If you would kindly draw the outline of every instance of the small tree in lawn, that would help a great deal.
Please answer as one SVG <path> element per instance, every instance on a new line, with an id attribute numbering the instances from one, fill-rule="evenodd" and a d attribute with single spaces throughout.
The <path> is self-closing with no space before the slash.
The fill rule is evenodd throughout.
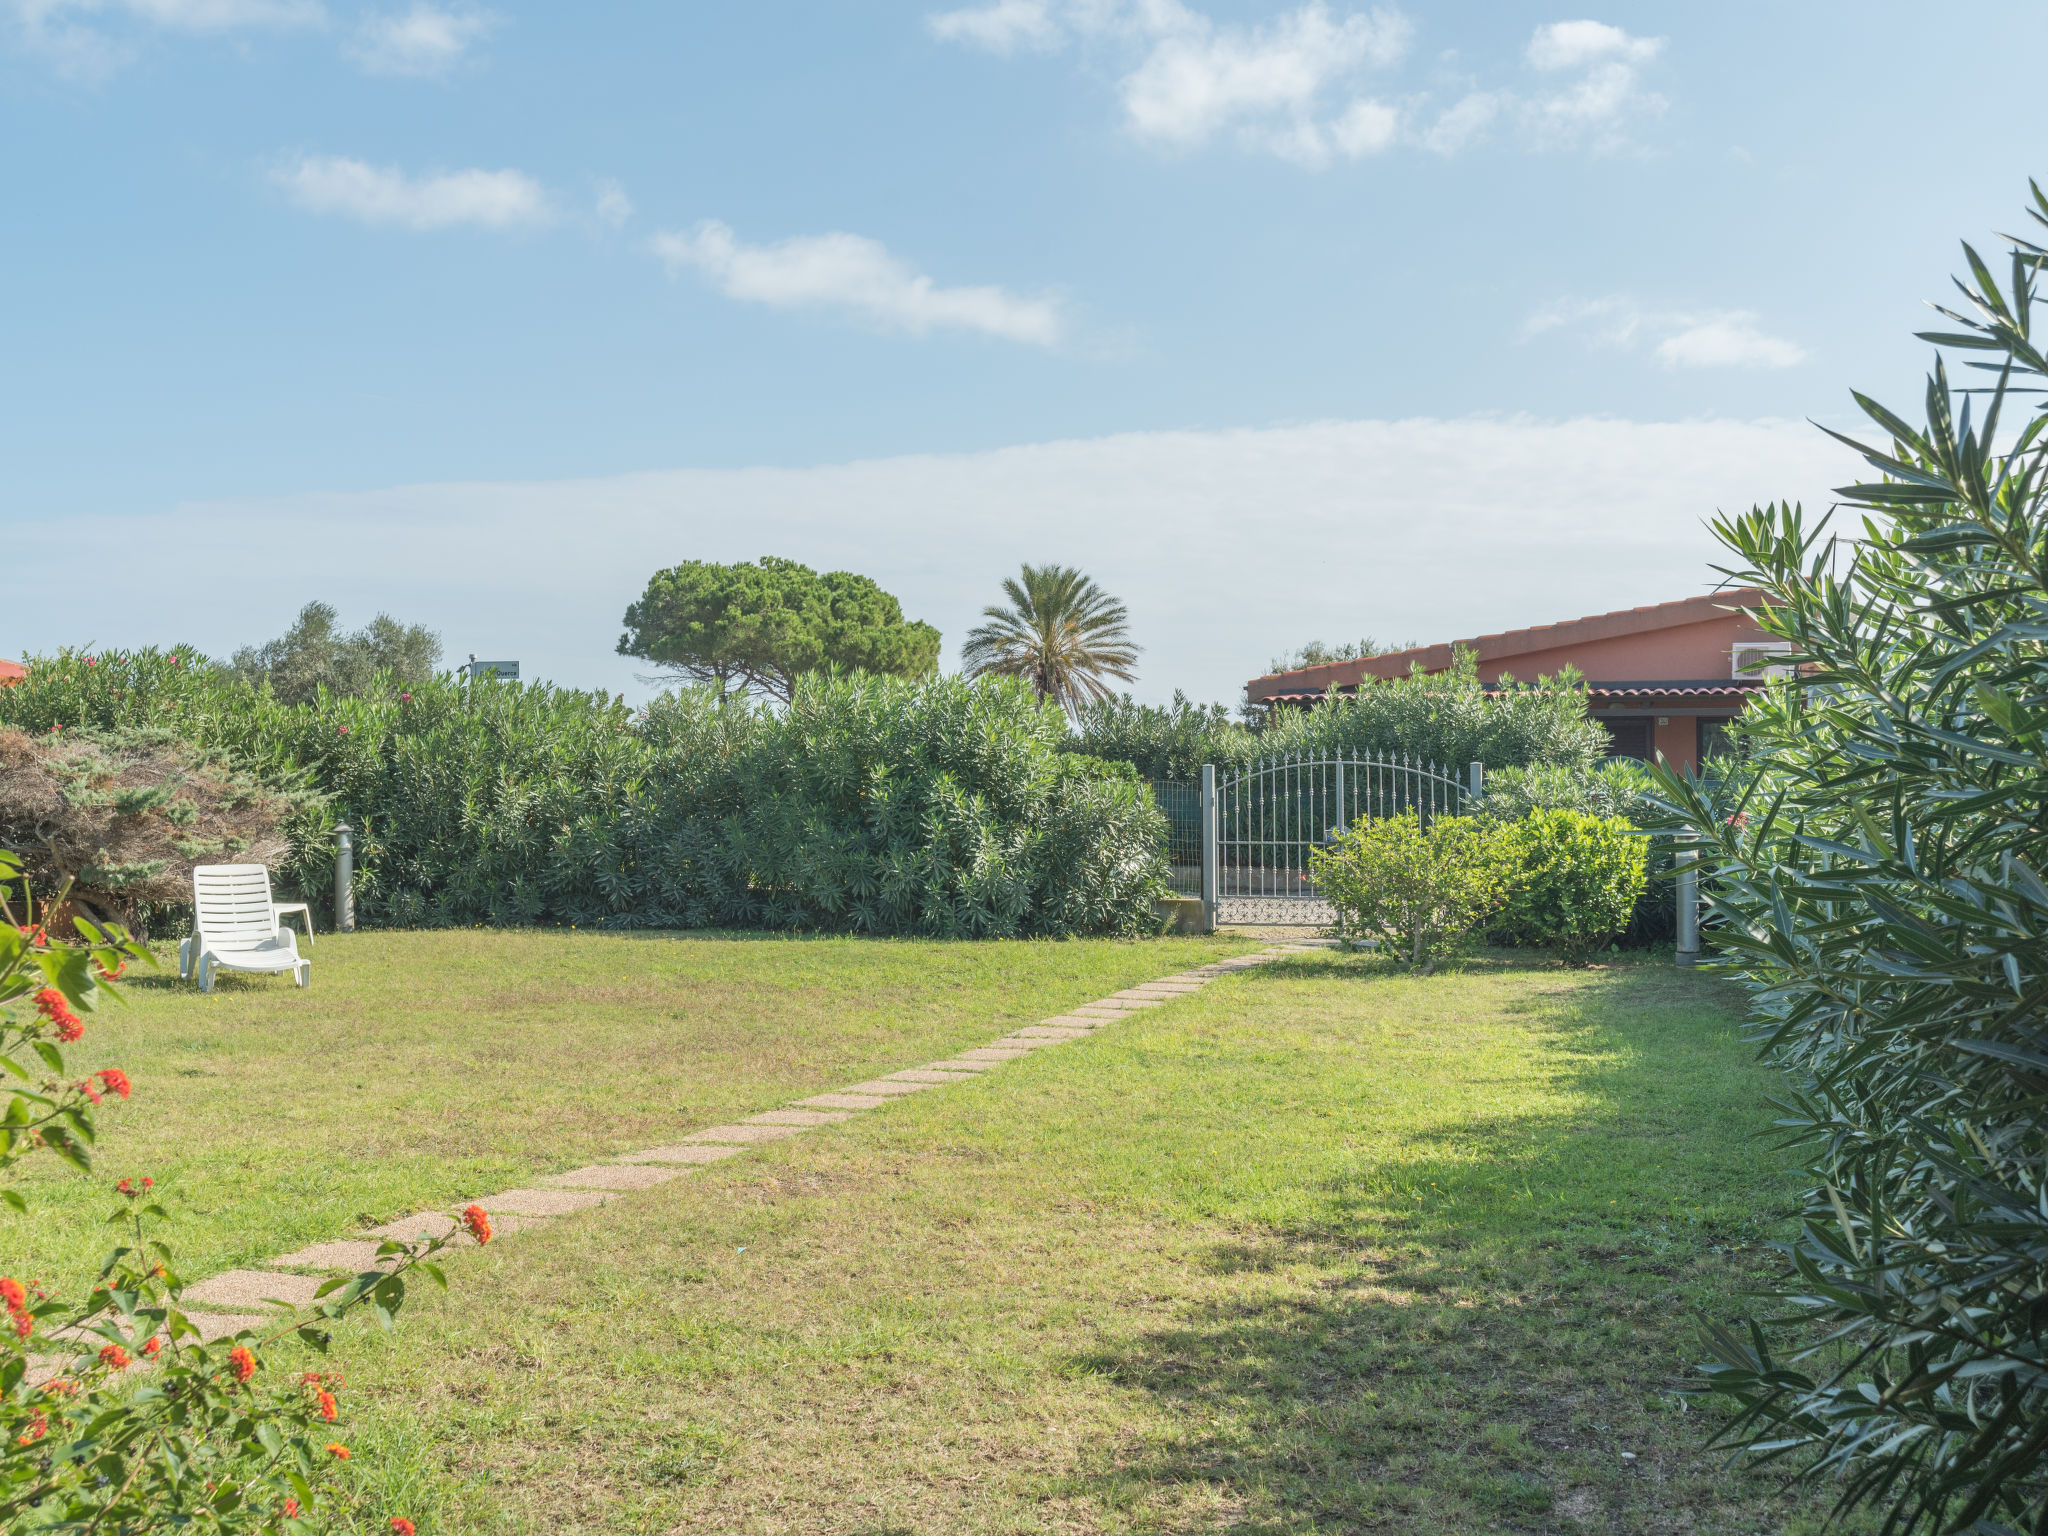
<path id="1" fill-rule="evenodd" d="M 617 653 L 654 662 L 667 676 L 716 686 L 719 692 L 756 690 L 788 703 L 798 677 L 810 671 L 841 670 L 919 678 L 935 672 L 942 638 L 932 625 L 905 621 L 899 601 L 865 576 L 844 572 L 818 573 L 791 559 L 767 558 L 728 565 L 691 560 L 655 574 L 640 599 L 627 609 Z"/>
<path id="2" fill-rule="evenodd" d="M 1415 812 L 1390 818 L 1360 821 L 1326 848 L 1311 853 L 1311 876 L 1322 893 L 1340 913 L 1350 934 L 1376 939 L 1426 976 L 1454 951 L 1499 903 L 1499 881 L 1491 827 L 1473 818 L 1437 817 L 1425 828 Z"/>

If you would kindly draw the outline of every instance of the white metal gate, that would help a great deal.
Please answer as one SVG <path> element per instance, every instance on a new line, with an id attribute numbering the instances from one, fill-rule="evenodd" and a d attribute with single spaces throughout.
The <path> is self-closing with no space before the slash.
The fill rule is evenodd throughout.
<path id="1" fill-rule="evenodd" d="M 1378 819 L 1415 811 L 1423 820 L 1460 813 L 1483 788 L 1483 766 L 1472 762 L 1462 780 L 1445 767 L 1415 759 L 1338 754 L 1319 756 L 1286 755 L 1262 760 L 1220 775 L 1213 765 L 1202 768 L 1202 893 L 1205 927 L 1227 924 L 1326 926 L 1335 922 L 1335 912 L 1317 891 L 1309 873 L 1309 855 L 1362 817 Z"/>

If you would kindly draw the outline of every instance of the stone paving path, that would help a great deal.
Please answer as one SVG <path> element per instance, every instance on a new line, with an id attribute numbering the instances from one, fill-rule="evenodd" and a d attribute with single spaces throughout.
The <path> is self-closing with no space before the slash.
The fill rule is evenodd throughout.
<path id="1" fill-rule="evenodd" d="M 968 1080 L 1043 1048 L 1089 1037 L 1134 1013 L 1195 992 L 1218 977 L 1321 945 L 1294 943 L 1214 963 L 1115 993 L 949 1058 L 810 1096 L 732 1124 L 697 1130 L 673 1145 L 648 1148 L 476 1200 L 490 1215 L 495 1237 L 533 1223 L 567 1215 L 684 1175 L 693 1168 L 743 1154 L 751 1147 L 843 1122 L 917 1092 Z M 205 1338 L 212 1339 L 271 1322 L 277 1315 L 252 1310 L 270 1304 L 303 1308 L 331 1272 L 360 1273 L 375 1267 L 379 1241 L 444 1235 L 458 1227 L 452 1210 L 425 1211 L 372 1229 L 368 1237 L 321 1242 L 268 1260 L 262 1268 L 230 1270 L 185 1289 L 182 1303 Z"/>

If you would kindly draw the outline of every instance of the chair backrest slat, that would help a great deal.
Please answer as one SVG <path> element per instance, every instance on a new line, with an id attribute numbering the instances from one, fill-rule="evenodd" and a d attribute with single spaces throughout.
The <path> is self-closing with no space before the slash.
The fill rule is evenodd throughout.
<path id="1" fill-rule="evenodd" d="M 264 938 L 273 935 L 277 928 L 267 868 L 259 864 L 196 866 L 193 872 L 195 927 L 210 938 Z"/>

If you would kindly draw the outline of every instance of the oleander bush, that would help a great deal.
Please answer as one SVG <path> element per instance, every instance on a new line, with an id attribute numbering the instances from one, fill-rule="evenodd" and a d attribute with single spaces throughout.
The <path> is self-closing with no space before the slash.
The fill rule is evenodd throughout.
<path id="1" fill-rule="evenodd" d="M 319 808 L 283 824 L 289 846 L 272 867 L 324 914 L 331 901 L 332 825 L 345 819 L 356 829 L 358 921 L 399 926 L 554 923 L 612 927 L 747 926 L 966 936 L 1133 933 L 1150 929 L 1164 874 L 1164 822 L 1131 767 L 1071 753 L 1064 718 L 1015 682 L 806 675 L 783 710 L 696 690 L 664 696 L 640 716 L 606 695 L 490 681 L 461 686 L 448 677 L 402 689 L 386 678 L 360 695 L 289 705 L 186 652 L 38 658 L 24 681 L 0 692 L 0 721 L 30 731 L 170 720 L 203 747 L 225 751 L 267 785 L 318 792 Z"/>
<path id="2" fill-rule="evenodd" d="M 1234 724 L 1221 705 L 1199 706 L 1177 695 L 1172 707 L 1142 706 L 1124 698 L 1079 709 L 1071 751 L 1132 763 L 1145 778 L 1194 782 L 1206 762 L 1227 770 L 1272 756 L 1348 753 L 1364 756 L 1401 756 L 1441 765 L 1461 777 L 1471 762 L 1482 762 L 1490 770 L 1535 764 L 1587 771 L 1602 760 L 1607 740 L 1603 727 L 1587 718 L 1579 677 L 1570 673 L 1520 686 L 1505 678 L 1501 690 L 1491 694 L 1479 683 L 1474 655 L 1461 650 L 1450 671 L 1367 682 L 1356 695 L 1328 698 L 1309 710 L 1275 710 L 1261 730 Z"/>
<path id="3" fill-rule="evenodd" d="M 1566 808 L 1536 808 L 1520 819 L 1501 824 L 1493 838 L 1502 896 L 1488 930 L 1496 940 L 1514 946 L 1552 948 L 1569 963 L 1581 963 L 1594 953 L 1609 948 L 1623 935 L 1645 890 L 1649 839 L 1620 817 L 1601 817 Z"/>
<path id="4" fill-rule="evenodd" d="M 2048 1531 L 2048 819 L 2048 416 L 2038 404 L 2048 358 L 2031 337 L 2044 247 L 2017 240 L 2003 287 L 1973 250 L 1952 330 L 1923 338 L 1984 360 L 1983 391 L 1961 394 L 1938 357 L 1919 424 L 1857 396 L 1883 439 L 1855 446 L 1879 477 L 1839 493 L 1868 513 L 1855 536 L 1837 535 L 1793 506 L 1771 506 L 1719 522 L 1734 579 L 1767 595 L 1756 619 L 1801 669 L 1748 712 L 1745 756 L 1717 781 L 1658 780 L 1664 824 L 1699 840 L 1714 948 L 1748 987 L 1760 1048 L 1789 1074 L 1780 1127 L 1805 1151 L 1807 1192 L 1797 1235 L 1783 1246 L 1779 1278 L 1754 1322 L 1715 1328 L 1703 1383 L 1738 1408 L 1728 1438 L 1760 1458 L 1783 1458 L 1840 1486 L 1843 1506 L 1873 1506 L 1892 1533 Z M 2048 198 L 2035 188 L 2032 218 L 2048 227 Z"/>

